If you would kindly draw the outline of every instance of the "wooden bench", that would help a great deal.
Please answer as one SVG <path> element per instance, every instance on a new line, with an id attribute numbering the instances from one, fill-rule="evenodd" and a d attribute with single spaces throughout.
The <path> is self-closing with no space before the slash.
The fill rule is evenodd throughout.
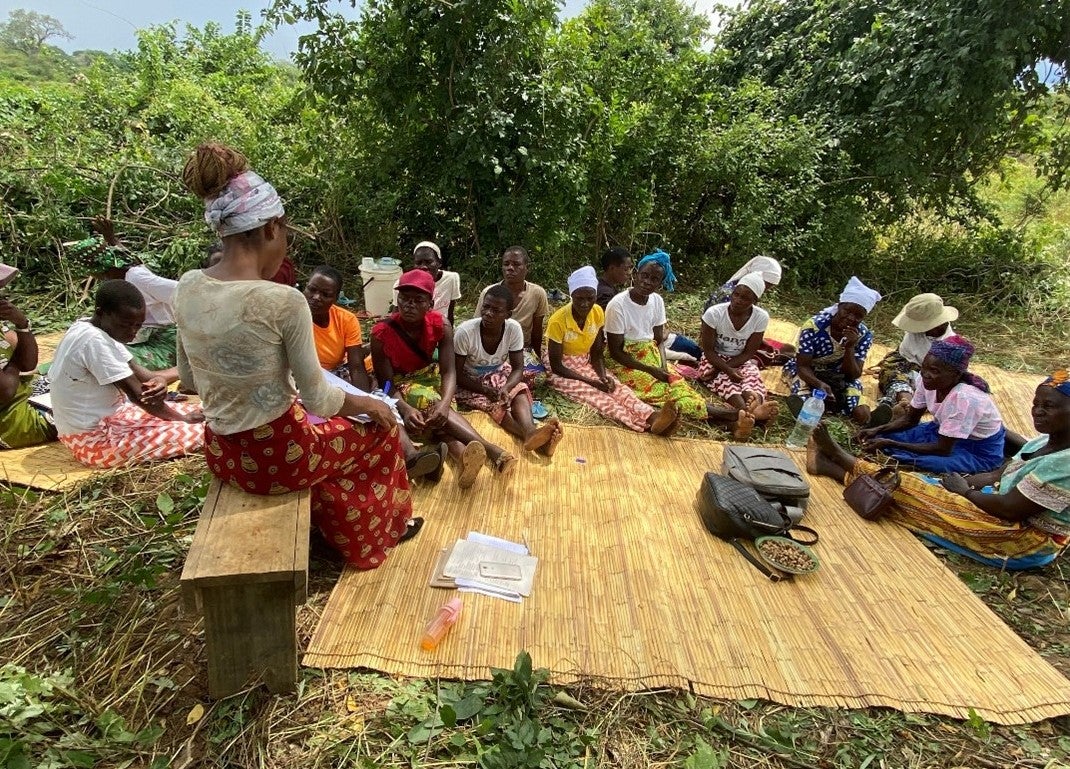
<path id="1" fill-rule="evenodd" d="M 203 614 L 208 661 L 209 694 L 214 698 L 226 697 L 259 678 L 274 692 L 293 691 L 297 678 L 296 607 L 306 601 L 310 523 L 310 503 L 308 491 L 276 496 L 248 495 L 213 478 L 180 579 L 185 609 Z"/>

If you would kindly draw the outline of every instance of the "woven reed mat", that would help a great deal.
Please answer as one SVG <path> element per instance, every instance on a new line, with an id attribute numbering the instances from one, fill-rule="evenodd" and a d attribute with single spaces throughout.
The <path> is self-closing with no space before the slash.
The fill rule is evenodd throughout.
<path id="1" fill-rule="evenodd" d="M 65 332 L 55 332 L 53 333 L 41 335 L 36 337 L 39 353 L 39 361 L 43 363 L 51 360 L 54 355 L 55 351 L 63 337 Z"/>
<path id="2" fill-rule="evenodd" d="M 315 667 L 368 667 L 396 675 L 486 679 L 492 666 L 511 667 L 518 651 L 525 650 L 560 683 L 592 678 L 608 688 L 635 690 L 672 686 L 724 698 L 763 698 L 794 706 L 884 706 L 967 718 L 970 707 L 988 721 L 1020 724 L 1070 713 L 1070 683 L 1025 643 L 909 532 L 891 523 L 867 524 L 847 509 L 834 482 L 817 479 L 807 521 L 821 532 L 819 572 L 790 582 L 771 583 L 727 544 L 707 534 L 693 506 L 703 472 L 721 465 L 722 444 L 707 441 L 663 440 L 615 429 L 570 426 L 553 462 L 525 456 L 512 480 L 500 484 L 486 469 L 471 491 L 459 492 L 449 469 L 439 485 L 417 487 L 414 507 L 427 521 L 418 537 L 396 549 L 381 568 L 366 573 L 347 568 L 331 595 L 302 663 Z M 437 552 L 472 529 L 527 543 L 540 560 L 532 594 L 521 605 L 479 595 L 464 595 L 462 617 L 434 653 L 420 652 L 417 643 L 428 619 L 455 592 L 429 588 L 428 581 Z M 499 441 L 502 433 L 479 413 L 471 421 Z"/>
<path id="3" fill-rule="evenodd" d="M 985 379 L 989 383 L 994 398 L 1007 428 L 1028 437 L 1035 436 L 1030 410 L 1035 389 L 1044 377 L 1039 375 L 1023 374 L 1008 372 L 993 366 L 978 363 L 971 365 L 970 370 Z M 778 341 L 797 345 L 799 326 L 786 321 L 772 319 L 765 336 Z M 779 367 L 762 371 L 763 380 L 771 394 L 790 395 L 790 385 Z M 877 376 L 866 372 L 862 378 L 865 398 L 871 405 L 878 401 Z M 867 360 L 867 372 L 882 360 L 892 348 L 875 343 L 871 348 Z"/>
<path id="4" fill-rule="evenodd" d="M 15 484 L 47 491 L 60 490 L 74 486 L 100 471 L 84 466 L 75 459 L 68 448 L 57 441 L 46 444 L 20 449 L 0 450 L 0 480 L 9 484 Z"/>

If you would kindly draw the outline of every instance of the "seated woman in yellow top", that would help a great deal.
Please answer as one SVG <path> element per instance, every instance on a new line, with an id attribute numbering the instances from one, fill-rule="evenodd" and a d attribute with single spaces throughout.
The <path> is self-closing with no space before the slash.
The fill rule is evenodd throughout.
<path id="1" fill-rule="evenodd" d="M 313 270 L 304 290 L 304 295 L 312 315 L 313 325 L 313 335 L 320 366 L 365 391 L 372 390 L 360 326 L 356 316 L 336 304 L 342 288 L 343 278 L 339 271 L 327 265 L 320 265 Z"/>
<path id="2" fill-rule="evenodd" d="M 674 403 L 670 402 L 660 409 L 646 404 L 614 376 L 606 372 L 603 355 L 606 343 L 603 331 L 605 320 L 603 309 L 596 303 L 599 280 L 593 267 L 586 266 L 569 275 L 568 284 L 572 302 L 551 315 L 547 326 L 549 385 L 571 399 L 589 406 L 602 415 L 638 432 L 648 431 L 661 435 L 671 434 L 679 423 L 678 412 Z"/>

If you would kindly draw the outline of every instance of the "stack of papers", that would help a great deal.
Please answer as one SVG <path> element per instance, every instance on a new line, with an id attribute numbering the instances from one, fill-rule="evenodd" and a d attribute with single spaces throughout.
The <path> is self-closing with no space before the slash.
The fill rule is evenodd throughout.
<path id="1" fill-rule="evenodd" d="M 430 580 L 431 587 L 455 588 L 465 592 L 473 592 L 500 598 L 517 603 L 530 594 L 538 559 L 530 554 L 525 545 L 476 532 L 469 532 L 466 538 L 458 540 L 450 547 L 441 551 Z"/>
<path id="2" fill-rule="evenodd" d="M 323 370 L 324 378 L 328 384 L 341 389 L 345 392 L 360 396 L 375 398 L 382 401 L 389 406 L 398 424 L 404 423 L 397 409 L 397 399 L 387 396 L 380 389 L 370 393 L 366 392 L 329 371 Z M 372 421 L 370 417 L 366 415 L 347 417 L 355 422 L 366 424 Z M 310 420 L 315 424 L 320 424 L 328 420 L 318 416 L 310 414 Z"/>

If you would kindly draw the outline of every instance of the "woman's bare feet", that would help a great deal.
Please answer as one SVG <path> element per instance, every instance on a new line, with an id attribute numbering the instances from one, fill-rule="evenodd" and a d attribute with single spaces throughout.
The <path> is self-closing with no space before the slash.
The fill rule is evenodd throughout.
<path id="1" fill-rule="evenodd" d="M 458 486 L 463 489 L 471 487 L 487 458 L 485 447 L 477 441 L 472 441 L 466 445 L 458 461 Z"/>
<path id="2" fill-rule="evenodd" d="M 679 413 L 676 403 L 671 401 L 653 413 L 650 423 L 650 432 L 655 435 L 665 435 L 668 430 L 678 421 Z"/>
<path id="3" fill-rule="evenodd" d="M 507 451 L 502 451 L 500 455 L 494 460 L 493 464 L 500 477 L 506 477 L 514 472 L 518 463 L 517 457 Z"/>
<path id="4" fill-rule="evenodd" d="M 779 414 L 779 405 L 774 401 L 762 401 L 757 395 L 752 395 L 746 402 L 746 409 L 757 422 L 765 422 L 776 418 Z"/>
<path id="5" fill-rule="evenodd" d="M 554 429 L 552 436 L 548 442 L 543 446 L 540 452 L 548 458 L 552 457 L 563 437 L 563 427 L 558 419 L 555 418 L 550 421 Z"/>
<path id="6" fill-rule="evenodd" d="M 552 439 L 554 432 L 554 425 L 548 422 L 537 428 L 524 442 L 523 448 L 528 451 L 535 451 L 541 448 Z"/>
<path id="7" fill-rule="evenodd" d="M 744 441 L 748 440 L 753 431 L 755 424 L 755 419 L 747 410 L 739 410 L 738 415 L 738 420 L 732 429 L 733 438 L 738 441 Z"/>
<path id="8" fill-rule="evenodd" d="M 807 472 L 814 475 L 820 475 L 832 478 L 842 483 L 847 472 L 853 469 L 856 459 L 836 443 L 830 433 L 826 424 L 822 422 L 815 429 L 807 445 L 806 464 Z"/>

